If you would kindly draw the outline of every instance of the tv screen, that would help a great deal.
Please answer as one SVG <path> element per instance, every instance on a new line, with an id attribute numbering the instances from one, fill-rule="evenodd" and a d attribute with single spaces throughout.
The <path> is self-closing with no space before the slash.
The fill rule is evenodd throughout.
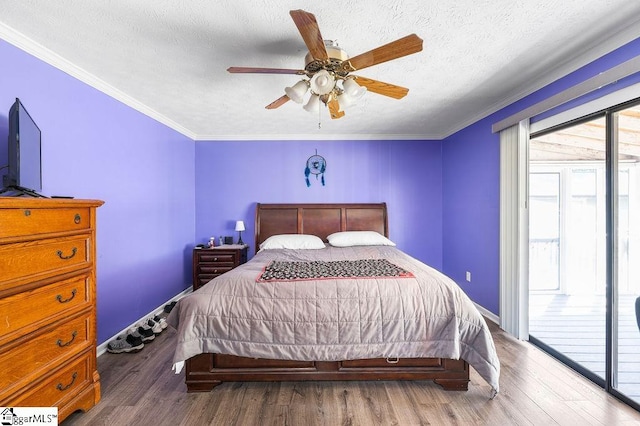
<path id="1" fill-rule="evenodd" d="M 4 187 L 29 192 L 37 192 L 42 190 L 41 167 L 41 131 L 20 100 L 17 97 L 15 103 L 10 107 L 9 116 L 8 155 L 8 171 L 4 178 Z"/>

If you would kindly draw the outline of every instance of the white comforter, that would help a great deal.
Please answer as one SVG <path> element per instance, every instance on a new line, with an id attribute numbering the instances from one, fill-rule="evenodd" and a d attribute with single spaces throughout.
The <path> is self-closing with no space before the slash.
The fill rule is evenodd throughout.
<path id="1" fill-rule="evenodd" d="M 215 279 L 195 292 L 181 299 L 167 320 L 179 333 L 173 362 L 177 365 L 200 353 L 216 353 L 258 358 L 315 361 L 331 361 L 376 358 L 436 357 L 466 360 L 498 393 L 500 365 L 490 332 L 482 316 L 457 284 L 445 275 L 409 256 L 394 247 L 378 246 L 339 248 L 329 247 L 319 250 L 267 250 L 259 252 L 251 261 Z M 414 274 L 415 278 L 326 279 L 304 281 L 256 282 L 265 266 L 273 260 L 298 261 L 323 260 L 353 260 L 383 257 Z"/>

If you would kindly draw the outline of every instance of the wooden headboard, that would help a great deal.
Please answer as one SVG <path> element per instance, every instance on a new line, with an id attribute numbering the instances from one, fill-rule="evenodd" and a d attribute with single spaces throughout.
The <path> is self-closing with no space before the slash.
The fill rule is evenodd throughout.
<path id="1" fill-rule="evenodd" d="M 258 203 L 256 209 L 255 234 L 255 250 L 259 249 L 260 244 L 270 236 L 280 234 L 308 234 L 315 235 L 326 241 L 326 236 L 339 231 L 351 231 L 372 230 L 388 237 L 388 223 L 386 203 L 354 204 L 262 204 Z"/>

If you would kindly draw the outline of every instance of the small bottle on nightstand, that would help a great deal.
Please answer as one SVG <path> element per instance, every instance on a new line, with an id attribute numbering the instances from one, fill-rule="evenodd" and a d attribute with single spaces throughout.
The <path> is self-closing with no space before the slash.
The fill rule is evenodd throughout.
<path id="1" fill-rule="evenodd" d="M 215 246 L 215 239 L 214 237 L 210 237 L 209 244 L 208 242 L 208 247 L 211 248 Z"/>

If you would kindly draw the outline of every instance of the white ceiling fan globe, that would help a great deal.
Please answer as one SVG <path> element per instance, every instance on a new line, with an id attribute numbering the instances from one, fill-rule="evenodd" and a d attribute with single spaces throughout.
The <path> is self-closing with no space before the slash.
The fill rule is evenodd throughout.
<path id="1" fill-rule="evenodd" d="M 322 69 L 314 74 L 310 81 L 310 88 L 312 92 L 318 95 L 325 95 L 330 93 L 334 89 L 335 85 L 335 77 L 330 73 L 326 70 Z"/>

